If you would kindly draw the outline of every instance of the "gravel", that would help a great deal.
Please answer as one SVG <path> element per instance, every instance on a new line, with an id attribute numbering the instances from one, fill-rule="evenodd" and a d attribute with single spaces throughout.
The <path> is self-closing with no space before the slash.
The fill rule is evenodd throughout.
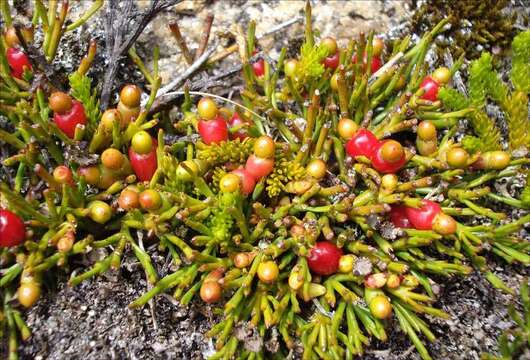
<path id="1" fill-rule="evenodd" d="M 210 307 L 206 307 L 199 303 L 192 303 L 189 308 L 182 308 L 168 296 L 158 296 L 153 302 L 153 309 L 148 305 L 140 309 L 130 309 L 126 306 L 148 289 L 142 271 L 135 271 L 134 267 L 127 266 L 118 274 L 114 273 L 92 280 L 87 281 L 74 288 L 67 287 L 64 276 L 56 280 L 57 288 L 48 289 L 47 295 L 27 314 L 27 321 L 34 334 L 21 348 L 21 359 L 126 359 L 202 359 L 213 350 L 210 340 L 204 336 L 215 319 Z M 434 359 L 480 359 L 480 353 L 496 351 L 497 338 L 501 332 L 512 325 L 507 314 L 507 305 L 518 299 L 494 289 L 480 273 L 474 273 L 466 278 L 455 278 L 445 282 L 439 279 L 441 292 L 439 299 L 435 306 L 452 315 L 448 321 L 430 318 L 431 329 L 437 337 L 437 341 L 428 345 L 428 350 Z M 390 341 L 382 343 L 375 340 L 367 350 L 366 359 L 420 359 L 396 321 L 388 329 Z M 530 275 L 529 268 L 492 264 L 496 274 L 513 288 L 518 288 L 523 274 Z M 129 253 L 124 260 L 130 264 L 133 254 Z"/>

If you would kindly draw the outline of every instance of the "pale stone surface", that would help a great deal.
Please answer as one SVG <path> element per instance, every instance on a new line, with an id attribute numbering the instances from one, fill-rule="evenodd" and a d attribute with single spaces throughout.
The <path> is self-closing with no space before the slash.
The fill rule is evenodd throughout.
<path id="1" fill-rule="evenodd" d="M 176 42 L 169 29 L 168 24 L 174 21 L 178 21 L 181 32 L 191 51 L 196 50 L 202 35 L 204 21 L 210 12 L 215 16 L 210 37 L 210 45 L 215 41 L 219 41 L 218 52 L 229 43 L 230 34 L 234 34 L 240 26 L 245 32 L 251 19 L 256 22 L 256 35 L 258 36 L 291 19 L 304 17 L 305 0 L 295 0 L 263 1 L 255 0 L 219 0 L 215 1 L 195 0 L 186 0 L 160 15 L 148 25 L 139 39 L 137 48 L 142 50 L 149 67 L 153 46 L 157 45 L 160 50 L 159 66 L 163 84 L 168 82 L 186 69 L 187 65 Z M 340 45 L 345 45 L 349 39 L 356 36 L 362 31 L 374 30 L 378 33 L 384 33 L 407 19 L 409 12 L 409 2 L 394 0 L 381 1 L 377 0 L 329 0 L 327 1 L 312 1 L 313 22 L 316 35 L 336 37 Z M 296 24 L 284 29 L 275 36 L 269 36 L 260 40 L 259 44 L 272 59 L 276 58 L 282 46 L 287 46 L 292 39 L 302 38 L 304 31 L 303 20 Z M 69 18 L 76 19 L 92 4 L 87 1 L 76 3 L 73 7 Z M 225 59 L 221 66 L 226 67 L 238 63 L 237 52 Z M 151 0 L 137 0 L 138 9 L 143 10 L 149 6 Z M 102 25 L 101 21 L 90 20 L 88 29 L 96 30 Z"/>
<path id="2" fill-rule="evenodd" d="M 172 12 L 160 15 L 145 32 L 140 40 L 148 48 L 153 44 L 158 44 L 161 50 L 160 71 L 164 84 L 174 77 L 176 72 L 185 70 L 186 65 L 177 44 L 167 26 L 169 22 L 177 20 L 190 49 L 196 49 L 201 37 L 204 20 L 210 12 L 215 16 L 210 39 L 210 43 L 221 34 L 236 31 L 236 27 L 240 26 L 245 30 L 250 20 L 256 21 L 256 33 L 257 37 L 278 25 L 294 18 L 304 16 L 305 1 L 297 0 L 265 1 L 250 0 L 246 1 L 225 1 L 214 1 L 206 7 L 206 1 L 185 1 L 174 8 Z M 407 1 L 365 1 L 361 0 L 351 1 L 334 0 L 325 2 L 313 1 L 313 24 L 322 36 L 335 36 L 342 45 L 362 31 L 366 32 L 373 29 L 378 33 L 383 33 L 406 19 L 409 5 Z M 280 36 L 270 36 L 260 41 L 260 45 L 273 59 L 278 53 L 278 42 L 285 46 L 289 40 L 303 35 L 303 21 L 282 31 Z M 232 54 L 226 61 L 236 63 L 238 54 Z M 139 7 L 146 7 L 148 0 L 139 0 Z M 219 51 L 226 44 L 226 40 L 221 40 Z"/>

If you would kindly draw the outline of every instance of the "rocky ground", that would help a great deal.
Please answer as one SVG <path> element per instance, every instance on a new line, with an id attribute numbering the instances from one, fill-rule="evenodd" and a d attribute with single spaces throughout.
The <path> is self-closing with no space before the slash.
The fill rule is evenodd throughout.
<path id="1" fill-rule="evenodd" d="M 140 310 L 128 309 L 127 304 L 146 291 L 146 280 L 131 256 L 127 259 L 120 275 L 114 274 L 85 282 L 73 289 L 65 285 L 65 278 L 58 279 L 56 287 L 30 311 L 27 320 L 34 336 L 21 348 L 21 358 L 26 359 L 173 359 L 202 359 L 212 351 L 212 343 L 202 335 L 209 329 L 210 321 L 214 318 L 210 308 L 196 302 L 188 310 L 181 307 L 168 296 L 157 297 L 153 304 Z M 515 299 L 492 288 L 482 275 L 476 273 L 465 279 L 446 279 L 440 289 L 440 297 L 436 306 L 449 313 L 452 317 L 449 321 L 431 320 L 431 329 L 439 339 L 428 346 L 430 354 L 437 360 L 470 360 L 479 359 L 482 352 L 495 351 L 497 338 L 502 331 L 510 327 L 506 306 Z M 385 343 L 374 343 L 367 352 L 365 359 L 419 360 L 406 335 L 400 332 L 396 322 L 389 330 L 389 341 Z M 499 263 L 495 270 L 497 275 L 513 288 L 517 288 L 523 277 L 514 273 L 529 275 L 528 269 L 516 268 Z M 159 261 L 159 269 L 163 268 L 163 261 Z M 530 359 L 530 352 L 524 357 Z"/>
<path id="2" fill-rule="evenodd" d="M 204 336 L 214 317 L 210 308 L 198 303 L 185 310 L 169 296 L 159 296 L 150 305 L 138 310 L 128 309 L 127 304 L 148 289 L 143 273 L 131 254 L 126 254 L 123 268 L 119 274 L 115 273 L 85 282 L 73 289 L 65 285 L 66 275 L 61 275 L 46 282 L 53 285 L 45 293 L 45 297 L 27 314 L 27 321 L 34 334 L 21 348 L 21 359 L 202 359 L 213 350 L 212 345 Z M 210 13 L 216 15 L 211 36 L 216 38 L 225 30 L 237 31 L 237 24 L 245 27 L 249 20 L 256 20 L 258 36 L 286 21 L 303 15 L 304 1 L 187 1 L 156 19 L 146 30 L 137 46 L 140 54 L 148 58 L 153 44 L 157 44 L 161 50 L 160 69 L 165 84 L 186 68 L 182 55 L 166 24 L 177 19 L 190 48 L 195 49 L 200 38 L 204 19 Z M 516 299 L 492 288 L 479 273 L 464 279 L 443 280 L 437 305 L 452 316 L 449 321 L 432 320 L 432 329 L 439 339 L 428 347 L 434 359 L 479 359 L 481 352 L 494 350 L 499 333 L 511 325 L 507 317 L 506 305 Z M 331 1 L 314 2 L 313 12 L 316 27 L 320 29 L 322 35 L 334 34 L 342 43 L 361 31 L 375 29 L 381 33 L 400 26 L 409 16 L 409 3 L 405 1 Z M 366 359 L 419 359 L 408 339 L 395 325 L 389 332 L 390 341 L 386 343 L 375 343 L 367 353 Z M 260 41 L 260 46 L 274 56 L 280 47 L 292 43 L 304 33 L 299 23 Z M 518 287 L 524 273 L 529 274 L 529 270 L 498 263 L 495 268 L 496 274 L 514 288 Z M 81 51 L 79 41 L 101 27 L 101 19 L 97 19 L 70 41 Z M 165 258 L 154 256 L 160 275 L 167 271 Z M 221 64 L 221 69 L 227 69 L 238 61 L 235 53 Z M 92 262 L 87 259 L 79 259 L 72 270 Z M 147 1 L 139 0 L 139 7 L 147 7 Z M 131 75 L 120 74 L 120 79 L 130 79 Z M 219 47 L 227 44 L 226 40 L 220 40 Z"/>

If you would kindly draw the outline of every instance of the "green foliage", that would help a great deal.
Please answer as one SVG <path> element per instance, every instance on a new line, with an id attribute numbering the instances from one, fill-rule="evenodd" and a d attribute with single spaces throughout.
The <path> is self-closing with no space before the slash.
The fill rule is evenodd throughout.
<path id="1" fill-rule="evenodd" d="M 529 114 L 528 111 L 528 98 L 526 93 L 520 91 L 516 91 L 512 95 L 506 105 L 507 119 L 509 131 L 509 141 L 510 149 L 516 150 L 522 147 L 530 145 L 530 122 L 528 118 Z"/>
<path id="2" fill-rule="evenodd" d="M 508 89 L 493 69 L 492 62 L 492 56 L 488 53 L 484 52 L 479 59 L 472 62 L 471 64 L 469 78 L 469 91 L 472 104 L 476 107 L 480 107 L 485 105 L 488 96 L 497 102 L 503 109 L 508 97 Z"/>
<path id="3" fill-rule="evenodd" d="M 207 161 L 214 166 L 226 163 L 227 162 L 243 164 L 252 152 L 254 141 L 252 138 L 248 138 L 243 141 L 237 139 L 230 141 L 224 141 L 218 144 L 204 145 L 200 145 L 197 155 L 199 159 Z"/>
<path id="4" fill-rule="evenodd" d="M 488 98 L 494 100 L 506 114 L 506 119 L 509 130 L 509 144 L 512 151 L 530 144 L 530 123 L 528 119 L 528 100 L 526 92 L 530 89 L 530 31 L 519 34 L 513 41 L 513 48 L 514 56 L 512 62 L 512 69 L 511 78 L 516 91 L 510 94 L 508 87 L 493 69 L 492 64 L 492 56 L 488 53 L 483 53 L 480 58 L 471 63 L 469 75 L 469 95 L 471 104 L 478 109 L 470 118 L 476 134 L 483 140 L 488 150 L 500 149 L 500 134 L 493 121 L 480 109 L 485 106 Z M 444 104 L 446 100 L 449 107 L 459 104 L 455 94 L 447 91 L 442 93 Z"/>
<path id="5" fill-rule="evenodd" d="M 506 111 L 506 105 L 508 97 L 508 87 L 504 83 L 499 77 L 496 72 L 491 69 L 487 76 L 488 95 L 501 106 L 502 109 Z"/>
<path id="6" fill-rule="evenodd" d="M 306 42 L 302 45 L 301 50 L 301 54 L 298 65 L 297 70 L 297 75 L 302 83 L 310 79 L 314 79 L 319 77 L 323 74 L 325 69 L 321 61 L 326 57 L 327 51 L 325 47 L 319 46 L 313 46 Z"/>
<path id="7" fill-rule="evenodd" d="M 489 118 L 485 112 L 481 110 L 478 110 L 470 115 L 470 120 L 475 132 L 478 136 L 482 142 L 480 146 L 481 151 L 486 151 L 497 150 L 501 149 L 501 136 L 500 132 L 496 126 L 494 120 Z"/>
<path id="8" fill-rule="evenodd" d="M 496 150 L 501 148 L 501 135 L 495 124 L 494 120 L 490 119 L 482 109 L 485 106 L 487 97 L 491 92 L 492 87 L 500 82 L 500 80 L 492 69 L 491 54 L 484 52 L 480 58 L 471 63 L 469 74 L 469 100 L 471 105 L 477 109 L 470 117 L 470 121 L 476 133 L 483 143 L 482 150 L 486 151 L 491 150 Z M 507 90 L 504 84 L 499 90 L 495 90 L 494 98 L 502 99 L 506 99 Z"/>
<path id="9" fill-rule="evenodd" d="M 479 59 L 472 61 L 469 72 L 469 97 L 472 105 L 478 108 L 484 106 L 486 102 L 487 92 L 489 88 L 489 79 L 492 71 L 491 56 L 488 52 L 484 52 Z"/>
<path id="10" fill-rule="evenodd" d="M 481 140 L 477 137 L 468 135 L 464 136 L 464 137 L 461 142 L 462 146 L 466 151 L 470 153 L 474 153 L 478 152 L 481 148 Z"/>
<path id="11" fill-rule="evenodd" d="M 99 108 L 99 101 L 97 97 L 97 92 L 91 88 L 91 80 L 88 76 L 75 72 L 68 76 L 71 89 L 72 96 L 82 103 L 84 106 L 87 119 L 87 130 L 88 134 L 92 134 L 96 127 L 101 115 Z"/>
<path id="12" fill-rule="evenodd" d="M 230 214 L 227 212 L 226 208 L 229 206 L 233 206 L 235 201 L 233 194 L 224 194 L 220 193 L 220 202 L 219 207 L 214 208 L 212 211 L 212 215 L 209 220 L 209 226 L 212 232 L 213 237 L 219 242 L 225 242 L 230 240 L 232 226 L 233 228 L 234 221 Z"/>
<path id="13" fill-rule="evenodd" d="M 462 94 L 455 89 L 446 87 L 442 87 L 438 94 L 438 98 L 441 100 L 445 107 L 452 111 L 456 111 L 464 109 L 469 107 L 469 100 Z"/>
<path id="14" fill-rule="evenodd" d="M 512 62 L 511 80 L 513 85 L 516 90 L 513 94 L 511 98 L 507 103 L 506 110 L 509 113 L 508 122 L 510 133 L 510 147 L 515 150 L 525 145 L 530 147 L 530 121 L 528 117 L 528 92 L 530 92 L 530 29 L 517 35 L 512 42 L 512 49 L 513 53 Z"/>
<path id="15" fill-rule="evenodd" d="M 530 30 L 522 32 L 515 37 L 512 43 L 512 49 L 513 53 L 512 58 L 512 65 L 511 80 L 513 85 L 518 91 L 530 92 Z"/>

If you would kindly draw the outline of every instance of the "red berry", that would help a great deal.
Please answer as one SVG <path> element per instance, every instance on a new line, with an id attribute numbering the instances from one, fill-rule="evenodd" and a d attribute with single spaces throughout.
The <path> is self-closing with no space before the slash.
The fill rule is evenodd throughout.
<path id="1" fill-rule="evenodd" d="M 78 124 L 82 125 L 86 125 L 86 117 L 83 105 L 79 102 L 73 99 L 72 104 L 72 108 L 68 111 L 64 113 L 54 113 L 54 122 L 57 124 L 58 128 L 70 138 L 74 138 L 75 130 Z"/>
<path id="2" fill-rule="evenodd" d="M 396 172 L 404 166 L 406 162 L 406 158 L 405 153 L 401 150 L 401 156 L 395 161 L 391 162 L 385 159 L 385 144 L 387 143 L 394 142 L 394 140 L 386 140 L 379 143 L 379 144 L 373 151 L 371 159 L 372 165 L 375 169 L 381 173 L 387 174 Z"/>
<path id="3" fill-rule="evenodd" d="M 376 72 L 382 67 L 383 63 L 380 57 L 374 56 L 373 56 L 371 60 L 371 72 L 372 74 Z M 366 52 L 363 57 L 363 71 L 367 70 L 366 69 L 366 67 L 367 57 Z M 352 58 L 352 63 L 357 63 L 357 56 L 355 53 Z"/>
<path id="4" fill-rule="evenodd" d="M 254 177 L 254 179 L 258 180 L 268 175 L 273 171 L 274 163 L 274 159 L 270 158 L 261 158 L 256 156 L 253 154 L 248 157 L 245 167 L 245 170 Z"/>
<path id="5" fill-rule="evenodd" d="M 233 132 L 230 133 L 230 139 L 234 140 L 239 138 L 242 141 L 250 136 L 247 134 L 246 126 L 248 126 L 248 123 L 247 123 L 242 120 L 237 112 L 234 112 L 233 116 L 231 118 L 227 124 L 231 127 L 229 128 L 237 127 L 238 129 L 237 131 Z"/>
<path id="6" fill-rule="evenodd" d="M 252 66 L 255 76 L 260 77 L 264 75 L 265 73 L 265 62 L 263 59 L 259 59 L 259 60 L 253 63 L 252 62 Z"/>
<path id="7" fill-rule="evenodd" d="M 394 226 L 401 228 L 410 228 L 412 227 L 410 222 L 407 216 L 406 210 L 406 206 L 402 205 L 398 205 L 400 206 L 392 206 L 391 208 L 390 215 L 390 219 Z"/>
<path id="8" fill-rule="evenodd" d="M 428 200 L 422 200 L 422 205 L 420 208 L 406 207 L 406 211 L 407 217 L 414 228 L 420 230 L 431 230 L 433 222 L 435 218 L 441 211 L 440 205 L 435 202 Z"/>
<path id="9" fill-rule="evenodd" d="M 364 129 L 359 129 L 354 135 L 345 145 L 346 152 L 352 157 L 361 156 L 371 157 L 372 152 L 379 142 L 373 133 L 368 130 Z"/>
<path id="10" fill-rule="evenodd" d="M 237 169 L 232 171 L 232 173 L 238 176 L 241 180 L 241 190 L 242 194 L 247 195 L 253 192 L 254 190 L 255 184 L 255 180 L 253 175 L 247 170 L 243 168 L 239 168 Z"/>
<path id="11" fill-rule="evenodd" d="M 129 157 L 131 165 L 139 181 L 150 181 L 152 177 L 157 169 L 157 157 L 156 153 L 157 143 L 153 138 L 153 144 L 152 148 L 150 152 L 145 154 L 140 154 L 136 153 L 132 147 L 129 148 Z"/>
<path id="12" fill-rule="evenodd" d="M 310 250 L 309 255 L 307 259 L 310 270 L 314 273 L 320 275 L 330 275 L 336 273 L 338 269 L 340 257 L 342 256 L 342 250 L 338 248 L 335 244 L 327 241 L 323 241 L 321 242 L 317 242 L 314 247 Z"/>
<path id="13" fill-rule="evenodd" d="M 371 61 L 371 70 L 372 74 L 376 72 L 382 67 L 383 63 L 380 57 L 373 57 Z"/>
<path id="14" fill-rule="evenodd" d="M 26 54 L 22 51 L 16 48 L 8 48 L 6 52 L 7 61 L 11 69 L 11 75 L 16 78 L 21 79 L 25 68 L 31 71 L 32 67 L 30 61 Z"/>
<path id="15" fill-rule="evenodd" d="M 8 210 L 4 209 L 0 209 L 0 247 L 11 247 L 19 245 L 24 242 L 25 236 L 25 226 L 22 220 L 15 214 Z"/>
<path id="16" fill-rule="evenodd" d="M 336 51 L 334 55 L 329 56 L 325 58 L 323 62 L 325 67 L 333 69 L 335 69 L 339 66 L 340 58 L 340 52 L 338 51 Z"/>
<path id="17" fill-rule="evenodd" d="M 436 101 L 437 99 L 438 93 L 440 86 L 440 84 L 430 76 L 426 76 L 420 85 L 420 88 L 424 89 L 425 91 L 421 98 L 427 100 L 432 101 Z"/>
<path id="18" fill-rule="evenodd" d="M 218 143 L 222 141 L 226 141 L 228 138 L 228 129 L 227 124 L 223 117 L 217 114 L 217 117 L 211 120 L 199 120 L 198 125 L 198 131 L 204 143 L 208 145 Z"/>

